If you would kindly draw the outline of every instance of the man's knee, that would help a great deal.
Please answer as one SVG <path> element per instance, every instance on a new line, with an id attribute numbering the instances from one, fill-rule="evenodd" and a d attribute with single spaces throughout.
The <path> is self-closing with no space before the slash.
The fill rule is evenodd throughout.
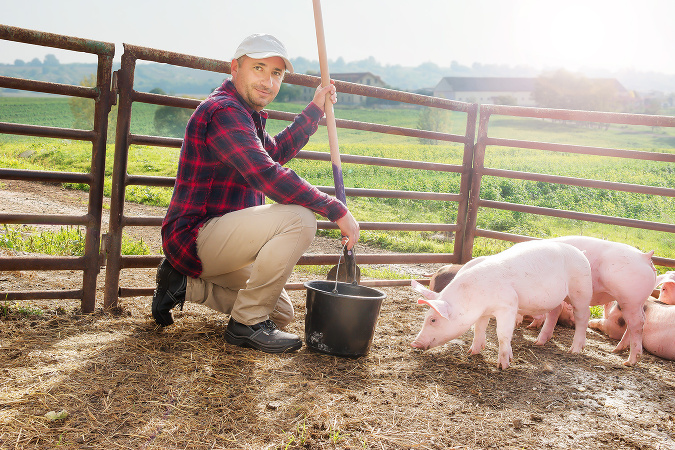
<path id="1" fill-rule="evenodd" d="M 297 205 L 289 205 L 292 209 L 293 213 L 297 215 L 298 219 L 304 228 L 310 229 L 314 233 L 316 232 L 317 224 L 316 216 L 312 211 L 307 208 Z"/>

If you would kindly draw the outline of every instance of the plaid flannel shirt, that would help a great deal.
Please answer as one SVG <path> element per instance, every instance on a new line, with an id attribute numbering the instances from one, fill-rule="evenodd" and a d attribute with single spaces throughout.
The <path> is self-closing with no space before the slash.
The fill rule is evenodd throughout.
<path id="1" fill-rule="evenodd" d="M 318 122 L 323 115 L 320 108 L 311 102 L 294 122 L 273 138 L 265 130 L 267 115 L 265 111 L 256 112 L 244 102 L 231 81 L 227 80 L 199 105 L 188 122 L 179 160 L 176 180 L 171 201 L 162 225 L 162 239 L 165 256 L 178 271 L 193 278 L 198 278 L 202 271 L 202 265 L 197 253 L 196 240 L 199 229 L 210 219 L 230 212 L 264 204 L 266 196 L 278 203 L 301 205 L 333 221 L 345 215 L 348 209 L 341 201 L 320 191 L 289 169 L 281 166 L 294 157 L 318 128 Z"/>

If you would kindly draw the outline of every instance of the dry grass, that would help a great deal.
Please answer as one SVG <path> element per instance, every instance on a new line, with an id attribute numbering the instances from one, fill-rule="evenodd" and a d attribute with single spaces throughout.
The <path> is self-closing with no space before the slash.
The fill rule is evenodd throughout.
<path id="1" fill-rule="evenodd" d="M 221 338 L 227 318 L 192 304 L 176 316 L 176 325 L 158 330 L 151 321 L 148 298 L 128 299 L 117 312 L 80 315 L 76 306 L 47 309 L 43 316 L 6 315 L 0 323 L 0 448 L 50 448 L 239 449 L 344 449 L 551 448 L 646 449 L 675 448 L 674 363 L 646 355 L 639 368 L 625 369 L 621 363 L 624 357 L 610 353 L 613 343 L 589 331 L 589 344 L 582 355 L 567 354 L 573 330 L 558 328 L 552 340 L 543 348 L 532 345 L 536 333 L 518 328 L 514 337 L 514 365 L 506 371 L 496 369 L 496 346 L 492 328 L 485 354 L 473 357 L 466 354 L 468 338 L 421 354 L 408 346 L 421 323 L 422 310 L 414 304 L 411 291 L 384 288 L 387 293 L 373 344 L 367 356 L 353 359 L 315 353 L 305 348 L 293 354 L 272 355 L 231 346 Z M 289 329 L 303 336 L 304 292 L 291 292 L 299 317 Z M 66 410 L 68 418 L 50 422 L 44 414 Z"/>
<path id="2" fill-rule="evenodd" d="M 78 301 L 17 302 L 8 314 L 0 314 L 0 449 L 374 449 L 627 449 L 675 449 L 675 363 L 646 354 L 635 369 L 621 365 L 626 356 L 611 353 L 615 343 L 589 329 L 586 349 L 579 355 L 568 354 L 573 330 L 559 327 L 544 348 L 533 345 L 537 332 L 518 328 L 513 337 L 514 360 L 508 370 L 498 371 L 494 326 L 488 329 L 488 345 L 481 355 L 468 356 L 470 332 L 457 341 L 423 353 L 413 350 L 409 344 L 421 326 L 424 309 L 416 305 L 412 289 L 383 288 L 386 294 L 371 350 L 364 357 L 352 359 L 314 353 L 304 348 L 294 354 L 272 355 L 227 345 L 221 336 L 228 317 L 189 303 L 170 328 L 157 329 L 151 318 L 149 297 L 124 299 L 118 312 L 80 315 Z M 22 212 L 67 213 L 86 204 L 78 194 L 45 184 L 20 183 L 17 196 L 0 195 L 0 209 Z M 82 284 L 80 271 L 37 272 L 0 272 L 0 286 L 5 290 L 72 289 Z M 121 285 L 133 287 L 152 286 L 155 269 L 122 270 Z M 297 317 L 288 330 L 304 336 L 305 291 L 291 291 Z M 138 226 L 130 230 L 158 249 L 158 231 Z M 158 210 L 127 205 L 132 214 L 164 214 Z M 18 306 L 40 308 L 43 312 L 40 316 L 21 315 Z M 66 410 L 68 418 L 51 421 L 44 414 Z M 99 275 L 99 292 L 106 276 Z"/>

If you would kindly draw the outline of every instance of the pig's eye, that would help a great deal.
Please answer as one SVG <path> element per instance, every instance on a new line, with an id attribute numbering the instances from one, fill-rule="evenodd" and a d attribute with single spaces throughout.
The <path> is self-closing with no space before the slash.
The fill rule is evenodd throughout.
<path id="1" fill-rule="evenodd" d="M 434 319 L 433 317 L 430 322 L 433 323 L 437 322 L 436 321 L 435 317 Z"/>

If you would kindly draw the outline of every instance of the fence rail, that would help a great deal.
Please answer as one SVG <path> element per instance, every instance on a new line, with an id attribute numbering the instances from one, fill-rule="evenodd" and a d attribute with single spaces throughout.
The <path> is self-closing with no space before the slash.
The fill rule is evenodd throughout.
<path id="1" fill-rule="evenodd" d="M 98 56 L 95 88 L 90 88 L 6 77 L 0 77 L 0 87 L 86 98 L 94 100 L 94 118 L 92 130 L 80 130 L 6 123 L 0 123 L 0 133 L 6 133 L 88 141 L 92 142 L 90 173 L 83 174 L 46 173 L 42 171 L 0 169 L 0 179 L 27 179 L 57 182 L 77 182 L 89 185 L 88 211 L 86 216 L 71 216 L 19 215 L 0 212 L 0 223 L 72 224 L 86 226 L 84 257 L 63 258 L 41 257 L 0 257 L 0 270 L 59 270 L 66 269 L 82 271 L 82 289 L 67 291 L 0 292 L 0 296 L 6 300 L 34 298 L 80 298 L 82 312 L 94 312 L 96 300 L 96 280 L 103 262 L 99 252 L 103 206 L 103 193 L 108 116 L 115 98 L 111 93 L 111 81 L 114 52 L 114 44 L 13 27 L 0 24 L 0 39 L 94 54 Z"/>
<path id="2" fill-rule="evenodd" d="M 199 100 L 135 91 L 134 82 L 137 61 L 148 61 L 226 74 L 230 73 L 230 62 L 125 44 L 120 69 L 112 73 L 113 44 L 0 25 L 0 39 L 97 54 L 99 59 L 95 88 L 75 86 L 0 76 L 0 87 L 92 99 L 95 103 L 95 118 L 92 130 L 48 127 L 0 122 L 0 133 L 92 141 L 91 171 L 87 173 L 37 171 L 0 168 L 0 179 L 86 184 L 90 186 L 87 215 L 12 214 L 0 212 L 0 223 L 21 224 L 77 225 L 86 227 L 85 255 L 81 257 L 0 257 L 0 271 L 23 270 L 81 270 L 83 274 L 82 290 L 0 292 L 2 298 L 12 300 L 81 298 L 83 312 L 92 312 L 95 306 L 96 282 L 101 267 L 106 267 L 103 300 L 104 308 L 116 307 L 119 297 L 152 295 L 153 287 L 128 287 L 119 285 L 120 270 L 156 267 L 162 255 L 126 256 L 121 255 L 122 230 L 131 226 L 160 227 L 162 217 L 125 215 L 125 192 L 130 185 L 172 187 L 176 178 L 127 173 L 128 150 L 132 144 L 180 149 L 183 139 L 130 133 L 132 105 L 138 103 L 194 109 L 200 104 Z M 671 233 L 675 233 L 675 225 L 491 200 L 480 197 L 483 177 L 512 179 L 675 198 L 675 189 L 512 170 L 485 166 L 486 154 L 496 148 L 514 148 L 674 163 L 675 154 L 649 152 L 487 136 L 493 116 L 667 127 L 675 127 L 675 117 L 488 105 L 480 105 L 340 81 L 335 81 L 338 92 L 462 113 L 466 115 L 461 135 L 340 119 L 336 120 L 338 128 L 463 144 L 462 164 L 454 164 L 352 155 L 341 155 L 342 163 L 452 173 L 459 176 L 459 191 L 446 193 L 379 189 L 345 188 L 346 196 L 452 202 L 456 207 L 457 217 L 444 223 L 414 223 L 360 222 L 362 230 L 437 232 L 454 234 L 453 253 L 369 254 L 359 252 L 356 258 L 358 264 L 462 263 L 471 259 L 476 237 L 516 242 L 528 240 L 534 237 L 477 228 L 478 214 L 489 209 L 504 210 Z M 106 234 L 101 233 L 104 170 L 108 115 L 113 104 L 118 104 L 109 227 Z M 304 254 L 298 265 L 334 265 L 338 254 Z M 314 88 L 321 82 L 319 77 L 301 74 L 286 74 L 285 83 Z M 362 280 L 366 286 L 408 286 L 410 280 Z M 296 158 L 329 162 L 330 154 L 302 150 Z M 269 110 L 271 120 L 293 121 L 295 114 Z M 675 268 L 675 260 L 656 255 L 652 260 L 659 265 Z M 318 221 L 319 229 L 337 229 L 336 225 L 328 221 Z M 288 283 L 287 289 L 303 289 L 302 283 Z M 319 186 L 322 191 L 334 195 L 335 187 Z"/>

